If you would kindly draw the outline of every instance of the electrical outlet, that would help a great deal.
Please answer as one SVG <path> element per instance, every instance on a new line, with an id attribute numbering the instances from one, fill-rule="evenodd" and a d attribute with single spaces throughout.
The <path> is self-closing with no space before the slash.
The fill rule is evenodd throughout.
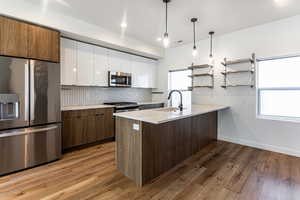
<path id="1" fill-rule="evenodd" d="M 140 127 L 139 124 L 135 124 L 134 122 L 133 126 L 133 130 L 139 131 Z"/>

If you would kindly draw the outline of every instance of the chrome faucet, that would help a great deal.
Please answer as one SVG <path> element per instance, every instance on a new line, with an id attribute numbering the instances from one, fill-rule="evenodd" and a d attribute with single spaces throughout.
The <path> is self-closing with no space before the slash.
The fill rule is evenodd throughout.
<path id="1" fill-rule="evenodd" d="M 178 107 L 179 107 L 180 111 L 183 111 L 182 96 L 182 92 L 178 90 L 173 90 L 171 91 L 170 92 L 168 98 L 168 100 L 170 100 L 172 95 L 174 92 L 178 92 L 180 95 L 180 103 Z"/>

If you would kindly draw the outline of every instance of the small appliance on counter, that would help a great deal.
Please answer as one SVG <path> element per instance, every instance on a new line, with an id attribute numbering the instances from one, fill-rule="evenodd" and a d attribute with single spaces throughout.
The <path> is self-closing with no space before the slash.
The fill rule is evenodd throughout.
<path id="1" fill-rule="evenodd" d="M 60 100 L 60 65 L 56 63 L 25 59 L 0 56 L 0 175 L 5 174 L 52 161 L 58 159 L 61 155 L 61 123 Z"/>
<path id="2" fill-rule="evenodd" d="M 132 85 L 132 77 L 131 73 L 117 72 L 113 72 L 109 71 L 108 74 L 108 79 L 109 87 L 131 87 Z"/>
<path id="3" fill-rule="evenodd" d="M 115 106 L 115 111 L 116 113 L 123 112 L 135 111 L 139 110 L 139 106 L 137 102 L 107 102 L 103 104 L 107 105 L 111 105 Z"/>

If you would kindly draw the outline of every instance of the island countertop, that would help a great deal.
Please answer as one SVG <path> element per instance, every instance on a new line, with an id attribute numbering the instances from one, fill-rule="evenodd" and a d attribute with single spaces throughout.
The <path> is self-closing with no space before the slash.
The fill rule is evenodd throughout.
<path id="1" fill-rule="evenodd" d="M 186 118 L 203 114 L 216 111 L 223 110 L 229 108 L 229 106 L 221 105 L 200 104 L 198 105 L 194 104 L 187 108 L 184 108 L 182 112 L 178 111 L 180 110 L 175 111 L 171 111 L 167 110 L 170 108 L 163 108 L 147 110 L 136 111 L 119 113 L 115 113 L 114 116 L 119 117 L 136 120 L 154 124 L 159 124 L 167 122 Z"/>

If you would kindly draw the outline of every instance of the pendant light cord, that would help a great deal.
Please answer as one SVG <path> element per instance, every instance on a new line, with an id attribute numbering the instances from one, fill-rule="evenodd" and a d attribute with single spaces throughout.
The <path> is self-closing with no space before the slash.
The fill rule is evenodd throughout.
<path id="1" fill-rule="evenodd" d="M 165 33 L 169 32 L 168 31 L 168 3 L 166 0 L 166 32 Z"/>
<path id="2" fill-rule="evenodd" d="M 210 57 L 212 57 L 212 34 L 210 37 Z"/>
<path id="3" fill-rule="evenodd" d="M 193 22 L 193 26 L 194 40 L 194 49 L 196 47 L 195 42 L 195 22 Z"/>
<path id="4" fill-rule="evenodd" d="M 214 56 L 212 54 L 212 34 L 210 34 L 210 57 Z"/>

